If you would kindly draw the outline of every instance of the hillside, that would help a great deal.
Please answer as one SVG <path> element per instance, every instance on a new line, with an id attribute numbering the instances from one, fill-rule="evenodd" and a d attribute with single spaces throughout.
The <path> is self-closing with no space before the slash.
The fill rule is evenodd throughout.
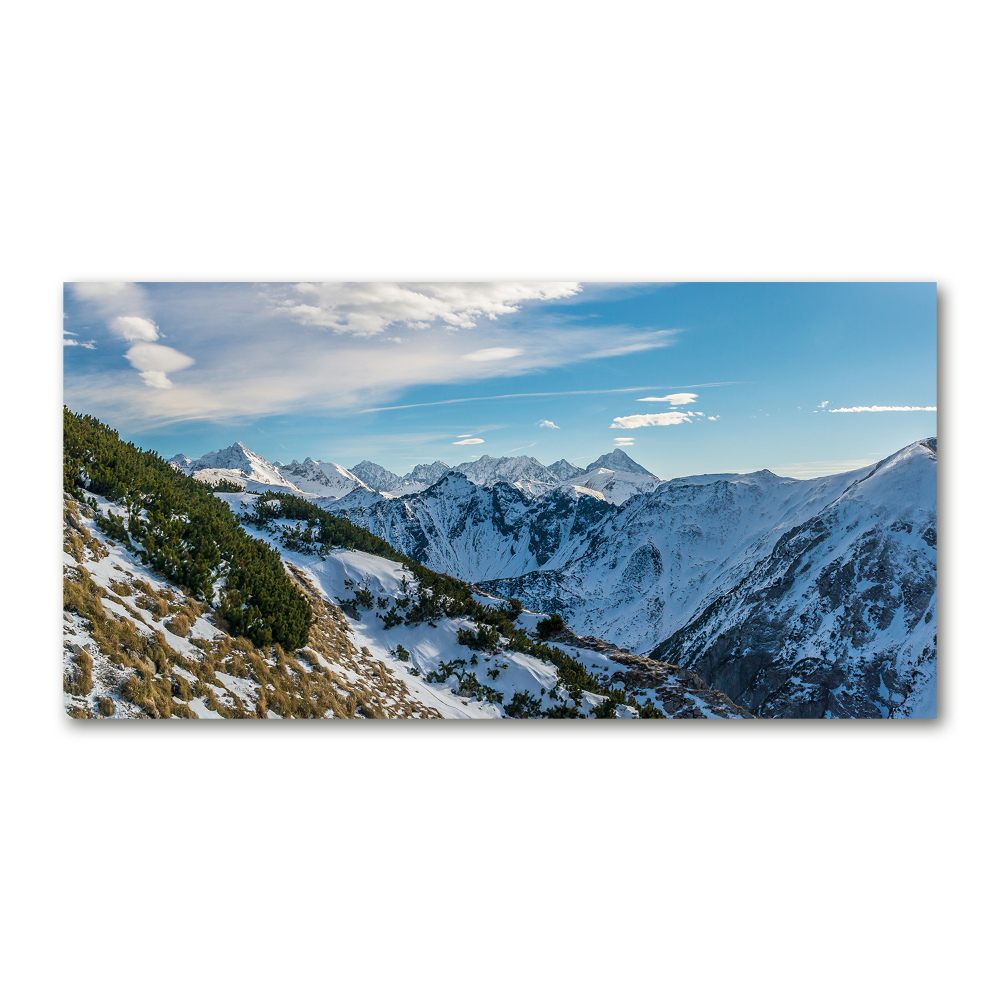
<path id="1" fill-rule="evenodd" d="M 745 717 L 749 715 L 688 671 L 621 653 L 613 647 L 553 626 L 546 644 L 531 635 L 546 628 L 546 619 L 412 563 L 375 537 L 287 492 L 253 498 L 244 493 L 214 495 L 148 453 L 140 453 L 101 425 L 67 414 L 67 492 L 64 497 L 64 691 L 67 712 L 75 717 L 293 718 L 470 717 Z M 181 562 L 154 567 L 161 541 L 149 528 L 163 505 L 155 485 L 166 495 L 172 487 L 189 495 L 184 530 L 196 536 L 206 517 L 244 539 L 242 552 L 265 551 L 283 567 L 283 585 L 310 611 L 302 639 L 285 645 L 268 641 L 255 605 L 248 616 L 233 605 L 229 578 L 240 575 L 223 554 L 233 543 L 223 536 L 213 581 L 199 593 L 175 579 Z M 93 454 L 104 454 L 116 472 L 102 480 L 116 489 L 117 501 L 96 493 L 78 482 L 94 483 Z"/>

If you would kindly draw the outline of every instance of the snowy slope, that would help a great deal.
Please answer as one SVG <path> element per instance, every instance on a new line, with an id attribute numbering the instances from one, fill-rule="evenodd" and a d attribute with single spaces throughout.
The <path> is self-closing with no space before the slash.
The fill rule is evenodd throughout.
<path id="1" fill-rule="evenodd" d="M 655 489 L 662 483 L 657 477 L 603 468 L 598 468 L 567 480 L 565 484 L 584 488 L 618 507 L 637 493 L 646 493 Z"/>

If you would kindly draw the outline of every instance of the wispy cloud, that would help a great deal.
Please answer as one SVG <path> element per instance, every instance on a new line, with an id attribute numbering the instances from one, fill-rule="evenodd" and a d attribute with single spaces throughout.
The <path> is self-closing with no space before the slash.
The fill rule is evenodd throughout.
<path id="1" fill-rule="evenodd" d="M 690 412 L 670 411 L 670 412 L 651 414 L 641 414 L 617 417 L 611 423 L 610 428 L 631 429 L 652 426 L 668 426 L 677 425 L 687 422 L 692 422 L 692 417 L 698 415 Z"/>
<path id="2" fill-rule="evenodd" d="M 452 442 L 453 445 L 475 445 L 485 443 L 484 439 L 475 437 L 466 437 Z"/>
<path id="3" fill-rule="evenodd" d="M 649 396 L 647 397 L 642 397 L 637 401 L 656 402 L 665 402 L 672 406 L 685 406 L 690 405 L 698 398 L 698 394 L 694 393 L 676 393 L 658 397 Z"/>
<path id="4" fill-rule="evenodd" d="M 538 421 L 536 425 L 540 428 L 556 429 L 560 429 L 559 426 L 552 421 L 547 419 Z"/>
<path id="5" fill-rule="evenodd" d="M 820 409 L 824 409 L 828 407 L 830 401 L 829 400 L 825 400 L 818 404 Z"/>
<path id="6" fill-rule="evenodd" d="M 925 411 L 936 412 L 937 406 L 879 406 L 861 406 L 838 408 L 829 410 L 830 413 L 884 412 L 902 412 Z"/>
<path id="7" fill-rule="evenodd" d="M 634 444 L 634 437 L 618 437 L 614 438 L 615 445 L 621 447 L 630 446 Z"/>
<path id="8" fill-rule="evenodd" d="M 672 339 L 671 335 L 676 334 L 680 330 L 662 330 L 645 335 L 640 339 L 634 339 L 624 344 L 602 347 L 580 356 L 585 359 L 596 359 L 629 355 L 635 353 L 669 346 Z"/>
<path id="9" fill-rule="evenodd" d="M 506 399 L 582 395 L 594 395 L 614 393 L 627 393 L 647 390 L 655 387 L 645 386 L 613 389 L 571 390 L 541 392 L 517 393 L 447 399 L 428 402 L 379 407 L 372 407 L 361 410 L 363 413 L 388 411 L 433 406 Z"/>
<path id="10" fill-rule="evenodd" d="M 465 360 L 484 362 L 489 361 L 504 360 L 516 357 L 521 355 L 525 352 L 521 348 L 501 347 L 494 347 L 482 349 L 462 355 Z"/>

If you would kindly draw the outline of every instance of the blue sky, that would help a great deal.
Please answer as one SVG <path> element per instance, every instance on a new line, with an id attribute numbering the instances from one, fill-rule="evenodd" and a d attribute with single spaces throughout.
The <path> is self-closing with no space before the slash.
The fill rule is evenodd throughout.
<path id="1" fill-rule="evenodd" d="M 418 283 L 110 283 L 67 284 L 64 300 L 64 399 L 69 408 L 93 414 L 117 428 L 124 438 L 169 457 L 179 451 L 195 457 L 239 439 L 266 458 L 283 462 L 310 457 L 352 466 L 365 457 L 399 473 L 437 458 L 452 466 L 481 455 L 531 454 L 547 464 L 564 457 L 581 466 L 618 446 L 660 477 L 769 468 L 779 474 L 810 477 L 867 465 L 916 439 L 936 434 L 936 410 L 873 407 L 936 407 L 936 286 L 932 283 L 786 283 L 599 284 L 570 282 Z"/>

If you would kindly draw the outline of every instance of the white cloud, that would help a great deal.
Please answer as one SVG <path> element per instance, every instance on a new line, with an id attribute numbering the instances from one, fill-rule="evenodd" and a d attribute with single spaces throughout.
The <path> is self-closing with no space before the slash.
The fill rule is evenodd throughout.
<path id="1" fill-rule="evenodd" d="M 80 346 L 86 349 L 95 350 L 95 341 L 91 340 L 82 342 L 76 339 L 76 335 L 65 330 L 61 331 L 63 337 L 62 346 L 66 347 L 71 346 Z"/>
<path id="2" fill-rule="evenodd" d="M 372 283 L 299 283 L 275 295 L 272 301 L 273 309 L 305 325 L 323 327 L 337 332 L 363 336 L 380 334 L 393 324 L 402 323 L 411 328 L 425 329 L 435 322 L 454 328 L 473 328 L 481 318 L 492 319 L 518 311 L 522 302 L 558 299 L 578 294 L 582 287 L 579 282 L 512 282 L 412 283 L 376 282 Z"/>
<path id="3" fill-rule="evenodd" d="M 466 437 L 451 443 L 454 445 L 473 445 L 485 443 L 483 438 L 470 437 Z"/>
<path id="4" fill-rule="evenodd" d="M 150 370 L 140 372 L 140 376 L 144 383 L 151 387 L 161 389 L 168 389 L 172 388 L 173 384 L 164 371 Z"/>
<path id="5" fill-rule="evenodd" d="M 109 318 L 114 316 L 142 314 L 149 311 L 145 294 L 141 286 L 133 282 L 79 282 L 66 285 L 74 297 L 91 305 L 102 318 Z"/>
<path id="6" fill-rule="evenodd" d="M 132 342 L 137 341 L 152 342 L 159 339 L 159 334 L 156 325 L 151 320 L 137 316 L 119 316 L 111 319 L 107 324 L 109 328 L 127 341 Z"/>
<path id="7" fill-rule="evenodd" d="M 684 406 L 692 404 L 698 398 L 698 394 L 692 393 L 676 393 L 660 397 L 642 397 L 637 401 L 658 402 L 665 402 L 672 406 Z"/>
<path id="8" fill-rule="evenodd" d="M 712 421 L 716 421 L 721 418 L 718 414 L 714 416 L 708 416 L 707 420 Z"/>
<path id="9" fill-rule="evenodd" d="M 830 413 L 882 412 L 902 412 L 925 411 L 936 412 L 937 406 L 854 406 L 856 407 L 838 408 L 829 410 Z"/>
<path id="10" fill-rule="evenodd" d="M 525 352 L 519 348 L 498 347 L 494 348 L 486 348 L 462 355 L 462 359 L 474 361 L 483 361 L 504 360 L 522 355 Z"/>
<path id="11" fill-rule="evenodd" d="M 556 429 L 560 429 L 559 426 L 550 420 L 539 420 L 536 425 L 540 428 Z"/>
<path id="12" fill-rule="evenodd" d="M 641 414 L 617 417 L 612 421 L 611 428 L 630 429 L 651 426 L 669 426 L 691 421 L 693 414 L 677 411 L 653 414 Z"/>
<path id="13" fill-rule="evenodd" d="M 825 409 L 829 404 L 829 400 L 825 400 L 827 401 L 822 401 L 819 405 L 820 410 L 821 409 Z"/>
<path id="14" fill-rule="evenodd" d="M 171 388 L 173 384 L 165 373 L 179 371 L 194 364 L 194 359 L 170 347 L 157 344 L 137 343 L 126 352 L 125 356 L 133 367 L 139 370 L 141 379 L 149 386 L 161 389 Z"/>
<path id="15" fill-rule="evenodd" d="M 630 446 L 634 444 L 634 438 L 630 437 L 617 437 L 613 439 L 616 445 L 617 446 L 622 447 L 626 446 Z"/>

